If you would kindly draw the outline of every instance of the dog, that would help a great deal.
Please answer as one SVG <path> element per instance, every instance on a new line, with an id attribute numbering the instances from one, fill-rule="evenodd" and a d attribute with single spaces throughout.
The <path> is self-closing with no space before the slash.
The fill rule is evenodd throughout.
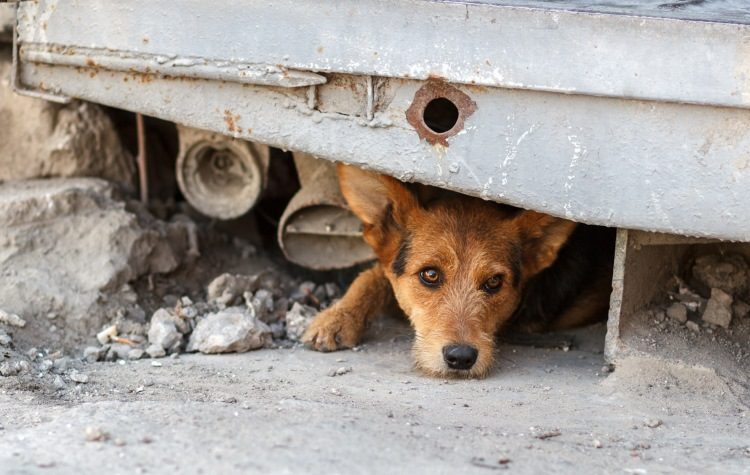
<path id="1" fill-rule="evenodd" d="M 613 230 L 585 225 L 533 211 L 528 211 L 422 185 L 408 185 L 391 177 L 340 163 L 337 168 L 341 190 L 353 213 L 363 222 L 363 238 L 374 250 L 378 262 L 354 280 L 342 299 L 315 317 L 303 336 L 303 342 L 318 351 L 332 351 L 354 347 L 359 343 L 368 325 L 394 301 L 408 318 L 415 331 L 413 351 L 416 366 L 428 375 L 439 377 L 485 377 L 493 367 L 496 334 L 504 330 L 543 331 L 564 329 L 591 323 L 605 316 L 609 303 L 614 245 Z"/>

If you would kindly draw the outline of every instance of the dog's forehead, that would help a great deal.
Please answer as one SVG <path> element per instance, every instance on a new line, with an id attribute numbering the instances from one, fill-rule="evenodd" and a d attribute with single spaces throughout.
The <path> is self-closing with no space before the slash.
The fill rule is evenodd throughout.
<path id="1" fill-rule="evenodd" d="M 469 200 L 456 200 L 439 203 L 425 210 L 417 221 L 411 227 L 410 232 L 413 248 L 443 259 L 481 259 L 485 255 L 487 260 L 502 258 L 510 255 L 518 240 L 517 230 L 512 220 L 513 211 L 507 211 L 501 207 L 475 199 Z"/>

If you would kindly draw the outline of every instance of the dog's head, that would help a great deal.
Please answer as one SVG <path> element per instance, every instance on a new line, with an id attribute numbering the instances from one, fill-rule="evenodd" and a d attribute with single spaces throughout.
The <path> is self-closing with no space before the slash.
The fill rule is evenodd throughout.
<path id="1" fill-rule="evenodd" d="M 429 189 L 416 187 L 410 188 L 396 179 L 340 164 L 338 170 L 342 191 L 353 212 L 364 222 L 364 238 L 373 248 L 391 284 L 398 303 L 407 315 L 416 332 L 414 351 L 417 366 L 431 375 L 483 377 L 490 370 L 493 360 L 495 334 L 510 318 L 518 306 L 525 283 L 532 277 L 551 265 L 574 229 L 575 223 L 530 211 L 526 211 L 456 194 L 446 199 L 429 196 Z"/>

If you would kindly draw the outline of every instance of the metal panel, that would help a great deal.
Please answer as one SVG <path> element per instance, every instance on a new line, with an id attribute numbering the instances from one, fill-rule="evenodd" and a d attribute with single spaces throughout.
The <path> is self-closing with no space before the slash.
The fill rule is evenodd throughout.
<path id="1" fill-rule="evenodd" d="M 690 235 L 750 241 L 750 97 L 750 29 L 745 25 L 543 10 L 481 4 L 436 3 L 419 0 L 337 2 L 232 0 L 218 8 L 199 0 L 175 2 L 92 0 L 22 2 L 20 11 L 21 81 L 25 86 L 128 109 L 204 129 L 373 168 L 406 180 L 413 180 L 590 223 Z M 405 116 L 418 91 L 434 74 L 455 83 L 478 83 L 503 87 L 459 86 L 477 110 L 444 140 L 423 141 Z M 279 68 L 272 84 L 297 87 L 262 86 L 192 68 L 186 58 L 205 66 L 272 65 Z M 169 71 L 120 68 L 123 58 L 153 60 L 163 56 Z M 313 82 L 280 84 L 285 71 L 298 72 Z M 680 102 L 730 105 L 735 107 L 711 107 Z"/>
<path id="2" fill-rule="evenodd" d="M 305 91 L 199 80 L 185 80 L 109 72 L 92 73 L 88 70 L 37 65 L 23 69 L 23 82 L 65 92 L 70 95 L 288 149 L 306 151 L 315 155 L 371 167 L 409 181 L 414 180 L 591 223 L 692 235 L 750 241 L 750 209 L 747 191 L 750 187 L 750 112 L 738 109 L 574 96 L 527 91 L 466 87 L 462 88 L 476 103 L 477 109 L 447 147 L 422 142 L 406 120 L 405 112 L 422 82 L 390 79 L 381 90 L 381 104 L 370 121 L 362 117 L 319 111 L 310 105 Z"/>
<path id="3" fill-rule="evenodd" d="M 483 4 L 413 0 L 305 0 L 227 0 L 219 7 L 203 0 L 162 1 L 146 0 L 42 0 L 21 3 L 21 42 L 27 44 L 64 45 L 157 55 L 278 65 L 289 69 L 423 79 L 438 77 L 450 82 L 571 93 L 750 107 L 750 27 L 743 24 L 712 23 Z M 572 2 L 548 2 L 559 9 Z"/>

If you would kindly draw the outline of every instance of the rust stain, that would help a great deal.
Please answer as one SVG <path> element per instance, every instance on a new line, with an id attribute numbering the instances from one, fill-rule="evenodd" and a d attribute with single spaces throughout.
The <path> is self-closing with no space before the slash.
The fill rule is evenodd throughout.
<path id="1" fill-rule="evenodd" d="M 238 125 L 238 123 L 241 118 L 241 116 L 237 114 L 233 115 L 231 111 L 227 109 L 224 112 L 224 122 L 226 123 L 228 131 L 234 133 L 236 132 L 241 134 L 242 130 Z"/>
<path id="2" fill-rule="evenodd" d="M 316 49 L 317 53 L 322 54 L 324 51 L 324 47 L 322 46 L 320 46 Z"/>
<path id="3" fill-rule="evenodd" d="M 449 147 L 447 139 L 457 134 L 463 129 L 465 120 L 475 112 L 477 108 L 476 103 L 466 94 L 457 88 L 445 82 L 439 81 L 429 81 L 416 92 L 412 103 L 405 113 L 408 123 L 414 127 L 419 137 L 425 140 L 432 145 L 438 144 Z M 439 98 L 447 99 L 455 105 L 458 111 L 458 117 L 452 128 L 444 132 L 437 132 L 429 128 L 424 120 L 424 110 L 432 100 Z"/>

